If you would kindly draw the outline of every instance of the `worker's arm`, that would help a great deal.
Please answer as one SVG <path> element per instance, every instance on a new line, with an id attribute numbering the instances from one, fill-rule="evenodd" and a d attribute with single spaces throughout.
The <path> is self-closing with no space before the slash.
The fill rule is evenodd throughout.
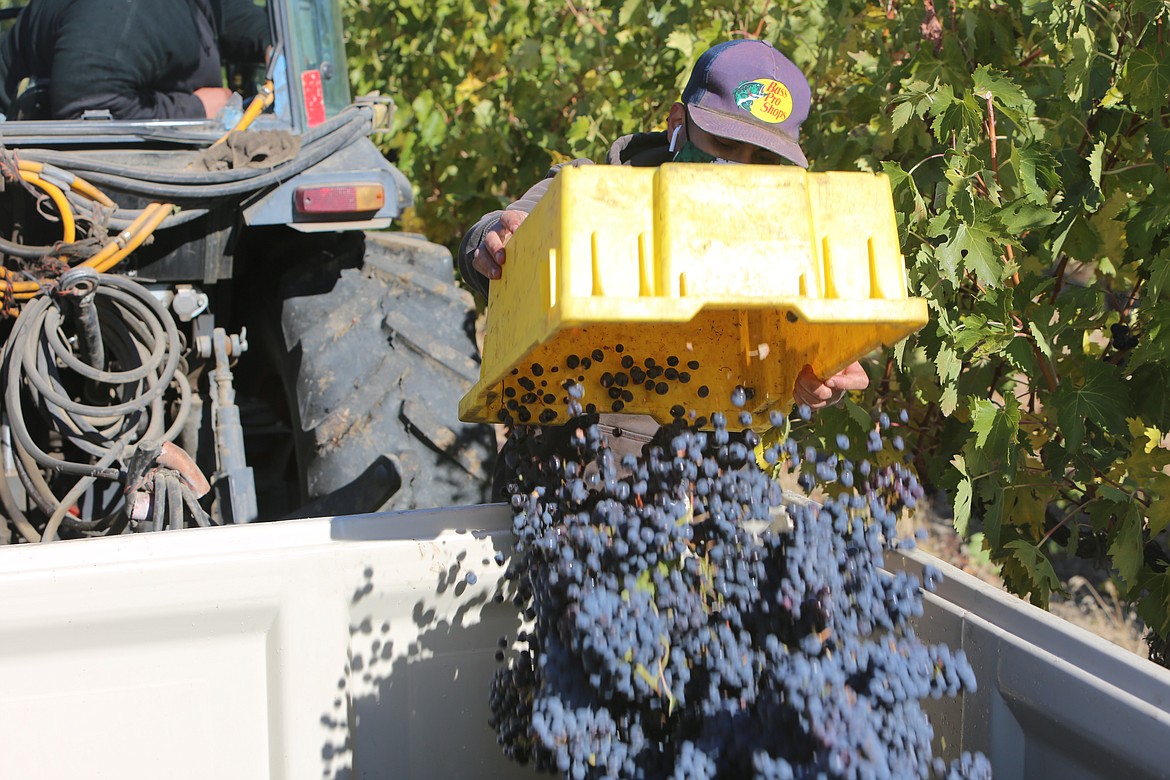
<path id="1" fill-rule="evenodd" d="M 545 178 L 535 184 L 518 200 L 510 205 L 503 211 L 495 211 L 481 217 L 463 237 L 458 252 L 458 264 L 463 278 L 474 291 L 483 297 L 487 297 L 489 280 L 500 278 L 505 257 L 504 247 L 518 226 L 534 208 L 547 191 L 552 179 L 563 166 L 592 165 L 592 161 L 584 158 L 551 167 Z"/>

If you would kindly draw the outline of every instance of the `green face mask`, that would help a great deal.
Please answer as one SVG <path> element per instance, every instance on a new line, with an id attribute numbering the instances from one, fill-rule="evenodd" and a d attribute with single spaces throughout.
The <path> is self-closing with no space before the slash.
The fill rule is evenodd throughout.
<path id="1" fill-rule="evenodd" d="M 715 163 L 726 164 L 734 164 L 734 161 L 723 159 L 710 154 L 700 149 L 690 141 L 688 139 L 674 156 L 672 161 L 681 162 Z"/>

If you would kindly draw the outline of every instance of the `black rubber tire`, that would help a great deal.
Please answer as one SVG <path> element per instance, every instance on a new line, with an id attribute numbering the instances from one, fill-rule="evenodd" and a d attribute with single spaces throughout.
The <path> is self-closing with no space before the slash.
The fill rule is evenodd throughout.
<path id="1" fill-rule="evenodd" d="M 284 380 L 297 440 L 297 458 L 306 505 L 294 514 L 304 516 L 475 504 L 488 501 L 495 452 L 494 433 L 489 426 L 459 422 L 458 402 L 479 376 L 479 358 L 474 336 L 475 308 L 470 295 L 454 283 L 451 256 L 447 249 L 406 233 L 369 233 L 341 236 L 328 252 L 281 272 L 281 325 L 285 350 Z"/>

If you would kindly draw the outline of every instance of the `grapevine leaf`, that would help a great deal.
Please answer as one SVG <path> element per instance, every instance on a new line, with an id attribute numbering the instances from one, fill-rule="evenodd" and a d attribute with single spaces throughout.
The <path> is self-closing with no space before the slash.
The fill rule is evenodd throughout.
<path id="1" fill-rule="evenodd" d="M 1157 302 L 1165 293 L 1170 292 L 1170 254 L 1163 254 L 1162 256 L 1155 258 L 1150 261 L 1152 268 L 1149 275 L 1149 281 L 1146 287 L 1146 296 L 1152 302 Z"/>
<path id="2" fill-rule="evenodd" d="M 1043 331 L 1043 325 L 1039 322 L 1031 319 L 1028 323 L 1029 331 L 1038 347 L 1044 356 L 1050 359 L 1054 358 L 1050 339 Z"/>
<path id="3" fill-rule="evenodd" d="M 1118 513 L 1117 524 L 1109 549 L 1109 553 L 1123 583 L 1131 589 L 1139 585 L 1139 578 L 1144 562 L 1143 550 L 1144 546 L 1140 515 L 1134 503 L 1128 503 L 1123 510 Z"/>
<path id="4" fill-rule="evenodd" d="M 1095 193 L 1097 197 L 1097 204 L 1103 197 L 1101 190 L 1101 180 L 1105 142 L 1104 140 L 1098 140 L 1094 145 L 1087 159 L 1089 166 L 1090 179 L 1093 185 Z"/>
<path id="5" fill-rule="evenodd" d="M 1156 164 L 1164 167 L 1170 163 L 1170 128 L 1164 128 L 1157 125 L 1147 126 L 1147 131 L 1150 149 Z"/>
<path id="6" fill-rule="evenodd" d="M 962 364 L 957 354 L 945 342 L 940 348 L 936 360 L 936 365 L 939 378 L 943 383 L 952 382 L 958 378 L 962 368 Z"/>
<path id="7" fill-rule="evenodd" d="M 1032 533 L 1038 536 L 1043 533 L 1047 508 L 1052 498 L 1052 491 L 1039 489 L 1032 487 L 1013 487 L 1005 488 L 1005 516 L 1011 525 L 1016 526 L 1028 527 Z"/>
<path id="8" fill-rule="evenodd" d="M 1047 556 L 1034 545 L 1025 540 L 1015 540 L 1005 544 L 1005 549 L 1011 550 L 1014 557 L 1026 572 L 1034 587 L 1032 596 L 1046 602 L 1046 593 L 1060 589 L 1061 583 Z"/>
<path id="9" fill-rule="evenodd" d="M 954 525 L 958 533 L 965 538 L 968 534 L 972 502 L 972 481 L 967 472 L 965 458 L 960 454 L 954 457 L 951 462 L 962 476 L 956 489 L 954 504 Z"/>
<path id="10" fill-rule="evenodd" d="M 984 536 L 993 551 L 1000 546 L 1001 537 L 1004 500 L 1004 493 L 1002 489 L 998 489 L 994 493 L 990 502 L 985 507 L 981 518 Z M 981 481 L 986 483 L 986 479 Z"/>
<path id="11" fill-rule="evenodd" d="M 1033 203 L 1021 198 L 1003 206 L 995 212 L 995 217 L 1010 234 L 1017 235 L 1055 223 L 1059 215 L 1047 207 Z"/>
<path id="12" fill-rule="evenodd" d="M 1155 324 L 1152 331 L 1145 334 L 1130 356 L 1128 367 L 1131 372 L 1150 364 L 1159 365 L 1170 365 L 1170 340 L 1164 336 L 1160 338 L 1155 337 L 1160 334 L 1160 330 Z M 1166 388 L 1160 388 L 1163 392 Z"/>
<path id="13" fill-rule="evenodd" d="M 992 241 L 995 234 L 985 228 L 960 223 L 956 229 L 953 237 L 937 249 L 937 253 L 948 278 L 957 278 L 959 270 L 971 270 L 983 284 L 994 285 L 1000 281 L 1003 269 L 994 248 Z"/>
<path id="14" fill-rule="evenodd" d="M 952 133 L 967 137 L 978 131 L 982 121 L 982 115 L 974 96 L 968 95 L 961 99 L 954 99 L 947 102 L 944 107 L 936 116 L 932 126 L 935 137 L 940 141 L 945 142 Z M 943 106 L 943 101 L 936 101 L 936 105 Z"/>
<path id="15" fill-rule="evenodd" d="M 1125 72 L 1118 84 L 1118 88 L 1128 96 L 1131 107 L 1136 111 L 1151 112 L 1159 110 L 1165 105 L 1167 93 L 1170 89 L 1170 59 L 1156 56 L 1154 52 L 1139 48 L 1132 53 L 1125 65 Z"/>
<path id="16" fill-rule="evenodd" d="M 926 220 L 928 212 L 926 204 L 913 178 L 902 169 L 897 163 L 883 162 L 882 170 L 889 178 L 899 217 L 908 211 L 911 219 L 917 223 Z M 907 208 L 905 204 L 907 195 L 909 195 L 912 208 Z"/>
<path id="17" fill-rule="evenodd" d="M 642 0 L 625 0 L 619 12 L 618 26 L 623 28 L 628 27 L 642 5 Z"/>
<path id="18" fill-rule="evenodd" d="M 1143 585 L 1148 595 L 1137 602 L 1136 609 L 1139 618 L 1157 634 L 1164 637 L 1170 634 L 1170 569 L 1147 579 Z"/>
<path id="19" fill-rule="evenodd" d="M 1077 388 L 1067 375 L 1052 395 L 1050 403 L 1056 408 L 1058 420 L 1069 450 L 1077 450 L 1085 439 L 1086 421 L 1093 422 L 1105 431 L 1121 436 L 1128 436 L 1127 416 L 1131 414 L 1132 403 L 1126 386 L 1116 366 L 1098 361 L 1085 363 L 1085 381 Z"/>
<path id="20" fill-rule="evenodd" d="M 894 98 L 894 102 L 898 104 L 892 115 L 892 129 L 896 132 L 906 125 L 909 120 L 915 116 L 922 117 L 932 106 L 937 104 L 935 93 L 938 86 L 937 81 L 932 85 L 920 80 L 914 80 L 908 83 L 904 83 L 904 92 Z M 949 96 L 944 96 L 944 100 L 949 100 Z"/>
<path id="21" fill-rule="evenodd" d="M 1074 103 L 1079 103 L 1084 96 L 1090 77 L 1093 61 L 1099 56 L 1092 33 L 1086 25 L 1078 25 L 1071 35 L 1067 49 L 1068 62 L 1064 70 L 1064 88 L 1066 96 Z"/>
<path id="22" fill-rule="evenodd" d="M 1122 104 L 1125 100 L 1125 96 L 1115 84 L 1109 88 L 1101 99 L 1098 104 L 1102 108 L 1108 109 L 1116 107 Z"/>
<path id="23" fill-rule="evenodd" d="M 1164 0 L 1134 0 L 1133 5 L 1133 11 L 1134 15 L 1140 15 L 1146 17 L 1147 21 L 1152 22 L 1162 17 L 1167 12 L 1167 6 Z"/>
<path id="24" fill-rule="evenodd" d="M 901 102 L 894 110 L 892 114 L 892 129 L 896 132 L 906 125 L 915 113 L 915 106 L 909 102 Z"/>
<path id="25" fill-rule="evenodd" d="M 953 413 L 958 406 L 959 393 L 957 384 L 945 384 L 939 398 L 939 405 L 940 409 L 944 415 L 949 416 Z"/>
<path id="26" fill-rule="evenodd" d="M 1170 501 L 1164 500 L 1170 487 L 1170 475 L 1158 473 L 1151 480 L 1151 492 L 1152 496 L 1147 509 L 1147 530 L 1152 538 L 1170 526 Z"/>
<path id="27" fill-rule="evenodd" d="M 694 36 L 685 30 L 680 29 L 676 29 L 669 34 L 666 41 L 667 47 L 676 50 L 687 60 L 693 59 L 695 42 Z"/>
<path id="28" fill-rule="evenodd" d="M 1023 108 L 1029 101 L 1024 91 L 1009 78 L 1005 72 L 982 64 L 973 74 L 974 85 L 973 90 L 976 95 L 983 98 L 990 96 L 1001 105 L 1008 108 Z"/>
<path id="29" fill-rule="evenodd" d="M 1007 396 L 1003 409 L 990 399 L 980 398 L 973 398 L 970 405 L 972 424 L 972 430 L 976 435 L 975 448 L 983 451 L 993 460 L 997 454 L 1007 450 L 1009 446 L 1015 444 L 1019 426 L 1020 412 L 1018 403 L 1013 396 Z"/>

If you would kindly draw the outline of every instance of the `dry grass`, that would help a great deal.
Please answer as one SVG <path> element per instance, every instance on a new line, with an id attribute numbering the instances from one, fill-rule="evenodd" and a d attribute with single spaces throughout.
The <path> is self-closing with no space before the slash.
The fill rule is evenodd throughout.
<path id="1" fill-rule="evenodd" d="M 1104 577 L 1090 577 L 1078 573 L 1064 577 L 1068 593 L 1065 597 L 1054 593 L 1050 603 L 1050 612 L 1144 658 L 1148 658 L 1149 652 L 1144 638 L 1145 628 L 1135 614 L 1122 601 L 1114 585 Z M 929 508 L 929 502 L 923 502 L 923 507 L 905 519 L 904 533 L 919 533 L 918 545 L 925 551 L 996 587 L 1004 588 L 995 567 L 980 550 L 974 549 L 956 533 L 950 519 Z"/>

